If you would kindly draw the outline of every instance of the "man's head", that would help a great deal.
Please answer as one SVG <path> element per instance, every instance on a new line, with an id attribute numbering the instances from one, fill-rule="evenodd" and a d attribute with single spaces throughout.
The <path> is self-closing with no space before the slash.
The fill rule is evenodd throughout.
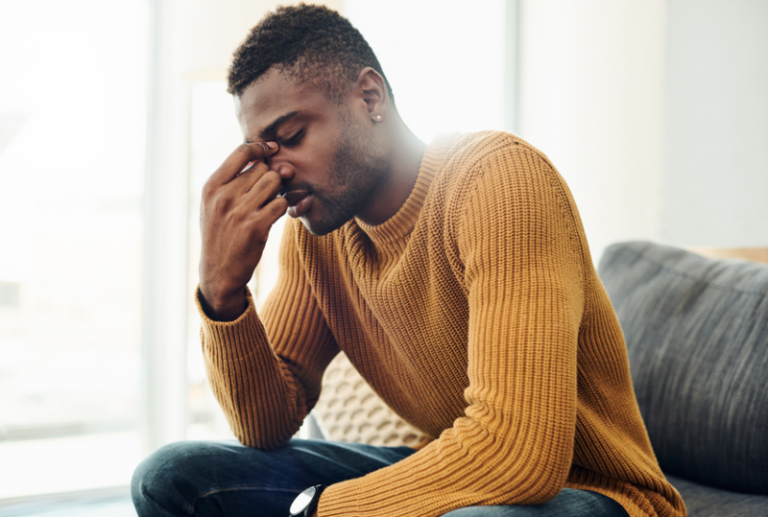
<path id="1" fill-rule="evenodd" d="M 322 236 L 338 228 L 355 216 L 363 217 L 380 204 L 390 175 L 393 151 L 393 139 L 383 123 L 387 118 L 396 119 L 389 88 L 378 61 L 363 37 L 346 19 L 325 7 L 301 5 L 281 8 L 262 19 L 235 53 L 229 79 L 229 91 L 234 95 L 237 114 L 246 142 L 274 141 L 280 144 L 279 151 L 266 159 L 269 166 L 280 174 L 283 184 L 281 192 L 289 202 L 289 215 L 300 217 L 308 231 Z"/>
<path id="2" fill-rule="evenodd" d="M 273 67 L 299 82 L 308 82 L 324 88 L 330 99 L 339 100 L 345 91 L 347 83 L 356 81 L 361 70 L 367 67 L 372 68 L 384 78 L 390 100 L 393 101 L 392 90 L 373 51 L 361 34 L 349 21 L 338 13 L 323 6 L 301 4 L 296 6 L 280 6 L 275 12 L 267 14 L 251 31 L 247 38 L 234 53 L 228 79 L 228 93 L 239 97 L 247 87 Z"/>

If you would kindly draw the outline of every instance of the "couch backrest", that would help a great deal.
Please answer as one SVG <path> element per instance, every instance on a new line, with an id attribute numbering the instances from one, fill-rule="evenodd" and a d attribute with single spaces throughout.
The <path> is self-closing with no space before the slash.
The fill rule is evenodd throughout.
<path id="1" fill-rule="evenodd" d="M 613 245 L 606 250 L 599 266 L 599 274 L 613 303 L 625 334 L 635 392 L 656 454 L 665 472 L 713 486 L 750 493 L 768 494 L 768 266 L 752 262 L 709 259 L 681 249 L 645 242 L 630 242 Z"/>

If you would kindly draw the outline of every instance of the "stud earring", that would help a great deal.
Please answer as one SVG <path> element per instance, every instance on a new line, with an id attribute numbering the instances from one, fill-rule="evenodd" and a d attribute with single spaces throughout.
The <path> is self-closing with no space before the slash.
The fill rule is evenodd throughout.
<path id="1" fill-rule="evenodd" d="M 382 122 L 382 120 L 383 120 L 381 115 L 376 115 L 375 117 L 375 121 L 378 122 Z"/>

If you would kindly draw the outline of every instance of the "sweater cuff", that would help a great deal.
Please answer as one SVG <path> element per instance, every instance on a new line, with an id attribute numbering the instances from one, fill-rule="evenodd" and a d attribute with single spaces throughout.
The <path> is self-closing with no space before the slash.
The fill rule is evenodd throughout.
<path id="1" fill-rule="evenodd" d="M 360 478 L 346 481 L 329 486 L 323 493 L 320 499 L 318 507 L 318 517 L 356 517 L 359 515 L 358 508 L 358 496 L 360 488 Z"/>
<path id="2" fill-rule="evenodd" d="M 206 313 L 201 302 L 200 289 L 198 285 L 195 295 L 196 305 L 201 318 L 201 332 L 204 349 L 215 349 L 229 360 L 240 358 L 250 354 L 252 350 L 251 336 L 263 333 L 263 327 L 257 316 L 253 297 L 246 286 L 246 293 L 247 306 L 241 315 L 236 320 L 223 322 L 211 319 Z"/>
<path id="3" fill-rule="evenodd" d="M 205 305 L 201 292 L 199 284 L 195 291 L 195 302 L 199 313 L 204 324 L 220 324 L 235 323 L 243 319 L 246 314 L 252 309 L 255 311 L 255 304 L 251 293 L 247 286 L 245 287 L 245 291 L 247 306 L 237 319 L 227 322 L 215 320 L 209 317 L 204 308 Z"/>

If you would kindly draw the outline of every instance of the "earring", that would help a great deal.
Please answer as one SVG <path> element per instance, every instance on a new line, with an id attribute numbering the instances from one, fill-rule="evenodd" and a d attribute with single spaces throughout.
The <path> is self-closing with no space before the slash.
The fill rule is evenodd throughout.
<path id="1" fill-rule="evenodd" d="M 375 117 L 375 121 L 378 122 L 382 122 L 382 120 L 383 120 L 381 115 L 376 115 Z"/>

